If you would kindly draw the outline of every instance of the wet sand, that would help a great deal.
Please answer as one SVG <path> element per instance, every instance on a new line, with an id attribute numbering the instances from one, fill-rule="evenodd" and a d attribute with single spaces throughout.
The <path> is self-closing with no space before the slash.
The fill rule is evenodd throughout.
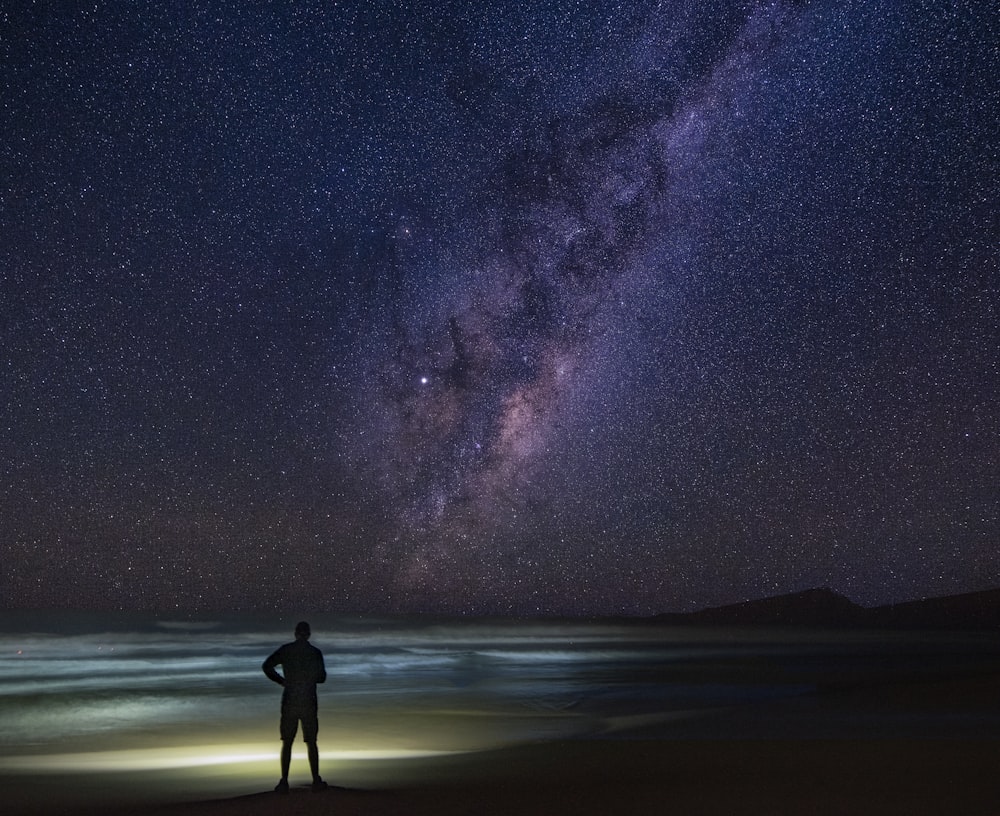
<path id="1" fill-rule="evenodd" d="M 565 741 L 529 745 L 447 759 L 426 760 L 428 783 L 376 791 L 334 789 L 315 794 L 305 787 L 284 798 L 270 792 L 222 801 L 158 809 L 157 816 L 227 816 L 267 814 L 402 816 L 464 816 L 500 814 L 661 814 L 729 816 L 735 814 L 837 816 L 868 814 L 1000 815 L 1000 735 L 994 722 L 1000 678 L 991 673 L 944 680 L 876 686 L 835 693 L 824 701 L 826 719 L 841 720 L 878 708 L 913 720 L 913 738 L 816 739 L 799 734 L 793 738 L 759 739 L 732 737 L 739 732 L 761 730 L 736 716 L 719 715 L 727 737 L 712 739 L 642 739 L 640 731 L 619 739 Z M 754 721 L 771 720 L 776 729 L 794 731 L 797 702 L 786 701 L 747 712 Z M 934 714 L 947 711 L 955 729 L 937 727 L 934 737 L 919 736 Z M 813 713 L 812 724 L 823 721 Z"/>
<path id="2" fill-rule="evenodd" d="M 189 771 L 179 771 L 172 779 L 177 795 L 164 798 L 117 774 L 114 790 L 97 777 L 0 776 L 5 791 L 0 807 L 5 816 L 40 814 L 143 816 L 292 816 L 486 816 L 502 814 L 590 815 L 659 814 L 731 816 L 735 814 L 838 816 L 865 814 L 996 816 L 1000 810 L 1000 670 L 992 656 L 964 668 L 906 674 L 871 671 L 845 681 L 838 675 L 825 689 L 798 697 L 719 710 L 707 716 L 612 731 L 592 738 L 541 740 L 495 749 L 446 756 L 387 760 L 376 775 L 366 776 L 361 763 L 330 761 L 321 768 L 332 788 L 315 794 L 305 784 L 306 768 L 294 766 L 291 795 L 274 794 L 270 760 L 262 765 L 259 785 L 252 776 L 245 781 L 246 795 L 207 797 L 197 794 Z"/>
<path id="3" fill-rule="evenodd" d="M 141 813 L 159 816 L 254 816 L 268 814 L 387 816 L 397 814 L 445 816 L 504 814 L 826 814 L 1000 814 L 1000 743 L 991 740 L 745 741 L 628 741 L 587 741 L 527 746 L 463 758 L 461 765 L 450 762 L 450 780 L 436 782 L 397 789 L 369 791 L 333 788 L 319 794 L 301 786 L 285 797 L 269 791 L 231 799 L 156 807 L 127 808 L 118 813 Z"/>

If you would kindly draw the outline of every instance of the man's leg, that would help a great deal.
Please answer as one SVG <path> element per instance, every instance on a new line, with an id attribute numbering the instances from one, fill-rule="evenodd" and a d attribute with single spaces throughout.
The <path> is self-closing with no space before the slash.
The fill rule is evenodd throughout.
<path id="1" fill-rule="evenodd" d="M 317 743 L 313 741 L 307 744 L 308 759 L 311 772 L 314 783 L 322 780 L 319 773 L 319 755 Z"/>
<path id="2" fill-rule="evenodd" d="M 291 756 L 293 743 L 292 740 L 283 740 L 282 745 L 280 763 L 281 761 L 281 780 L 287 782 L 289 774 Z"/>
<path id="3" fill-rule="evenodd" d="M 282 745 L 280 757 L 281 769 L 281 778 L 275 790 L 280 793 L 288 793 L 288 780 L 293 743 L 298 729 L 298 720 L 285 698 L 283 696 L 281 713 L 280 734 Z"/>
<path id="4" fill-rule="evenodd" d="M 318 791 L 328 787 L 319 774 L 319 754 L 317 742 L 318 726 L 317 708 L 313 707 L 309 711 L 304 713 L 302 719 L 303 738 L 306 743 L 309 763 L 313 781 L 313 790 Z"/>

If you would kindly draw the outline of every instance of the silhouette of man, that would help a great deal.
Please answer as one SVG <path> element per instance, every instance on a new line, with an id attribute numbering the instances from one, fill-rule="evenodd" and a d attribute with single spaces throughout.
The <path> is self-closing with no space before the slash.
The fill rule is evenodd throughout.
<path id="1" fill-rule="evenodd" d="M 262 669 L 266 676 L 283 687 L 281 710 L 280 735 L 282 740 L 281 761 L 281 778 L 274 790 L 279 793 L 289 793 L 288 778 L 292 747 L 301 720 L 303 739 L 307 746 L 309 764 L 312 775 L 312 790 L 317 791 L 325 789 L 327 785 L 319 775 L 319 755 L 316 741 L 318 732 L 317 699 L 316 684 L 325 682 L 327 676 L 322 652 L 308 642 L 311 632 L 309 624 L 304 621 L 297 623 L 295 630 L 295 641 L 282 645 L 263 662 Z M 280 664 L 283 674 L 275 670 Z"/>

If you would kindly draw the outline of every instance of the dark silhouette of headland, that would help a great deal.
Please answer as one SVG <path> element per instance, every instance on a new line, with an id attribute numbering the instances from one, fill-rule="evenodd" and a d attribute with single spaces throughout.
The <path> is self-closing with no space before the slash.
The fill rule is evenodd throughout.
<path id="1" fill-rule="evenodd" d="M 654 616 L 654 622 L 684 625 L 755 626 L 789 626 L 847 628 L 904 629 L 1000 629 L 1000 589 L 918 600 L 875 607 L 863 607 L 829 588 L 817 588 L 800 592 L 759 599 L 686 613 L 667 613 Z"/>

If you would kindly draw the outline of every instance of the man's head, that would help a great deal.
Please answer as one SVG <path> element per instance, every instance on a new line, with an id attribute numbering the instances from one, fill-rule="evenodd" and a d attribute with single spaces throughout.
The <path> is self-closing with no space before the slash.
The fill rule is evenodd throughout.
<path id="1" fill-rule="evenodd" d="M 311 635 L 311 629 L 309 623 L 301 620 L 295 627 L 295 634 L 296 638 L 308 640 Z"/>

